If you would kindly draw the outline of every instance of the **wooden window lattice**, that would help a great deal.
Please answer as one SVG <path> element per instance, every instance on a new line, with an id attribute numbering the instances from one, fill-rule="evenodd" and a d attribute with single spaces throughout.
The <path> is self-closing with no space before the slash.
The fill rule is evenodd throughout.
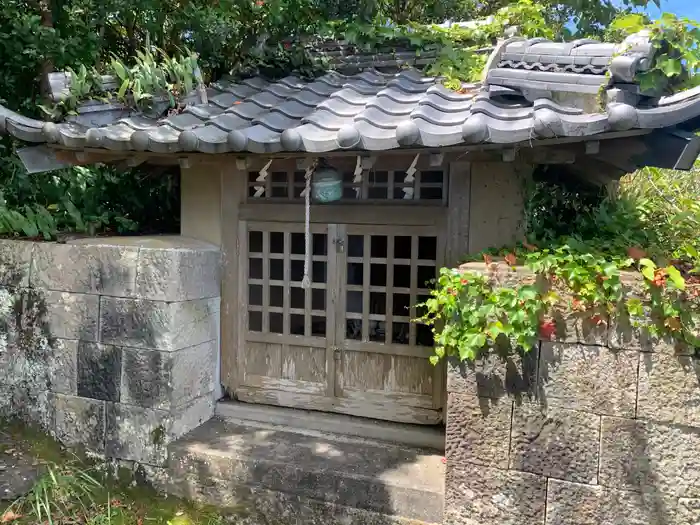
<path id="1" fill-rule="evenodd" d="M 431 170 L 417 171 L 412 177 L 404 171 L 380 171 L 370 170 L 357 175 L 351 172 L 343 172 L 343 196 L 341 202 L 354 202 L 391 201 L 404 203 L 447 204 L 447 178 L 444 170 Z M 305 186 L 304 171 L 274 171 L 265 175 L 255 172 L 248 172 L 248 200 L 256 202 L 302 201 Z"/>

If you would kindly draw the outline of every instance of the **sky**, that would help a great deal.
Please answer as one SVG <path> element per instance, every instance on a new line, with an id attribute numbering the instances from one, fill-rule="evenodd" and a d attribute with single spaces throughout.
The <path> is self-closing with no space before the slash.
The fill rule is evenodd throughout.
<path id="1" fill-rule="evenodd" d="M 652 17 L 658 16 L 660 12 L 671 12 L 681 16 L 685 16 L 693 19 L 700 20 L 700 0 L 661 0 L 661 7 L 660 11 L 655 5 L 649 6 L 648 11 Z"/>

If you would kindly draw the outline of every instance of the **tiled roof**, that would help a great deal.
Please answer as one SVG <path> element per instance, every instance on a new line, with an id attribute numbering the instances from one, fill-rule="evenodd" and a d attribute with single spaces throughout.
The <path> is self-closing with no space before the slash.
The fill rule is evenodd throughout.
<path id="1" fill-rule="evenodd" d="M 208 104 L 190 103 L 182 113 L 158 119 L 132 114 L 125 107 L 97 105 L 83 107 L 80 117 L 73 122 L 54 124 L 25 118 L 0 106 L 0 127 L 20 139 L 34 143 L 50 142 L 73 148 L 103 148 L 116 151 L 197 152 L 213 154 L 231 152 L 272 153 L 285 151 L 322 153 L 341 149 L 378 151 L 407 147 L 439 147 L 480 143 L 511 144 L 553 137 L 588 137 L 609 131 L 673 127 L 700 115 L 700 88 L 669 97 L 654 98 L 640 93 L 634 76 L 648 67 L 654 50 L 644 34 L 632 37 L 619 46 L 586 40 L 560 44 L 539 39 L 510 39 L 497 46 L 489 60 L 483 84 L 465 86 L 460 94 L 443 87 L 437 78 L 425 77 L 414 68 L 388 72 L 374 69 L 348 75 L 333 70 L 310 82 L 292 75 L 272 83 L 258 77 L 241 81 L 221 80 L 208 88 Z M 601 85 L 607 92 L 604 110 L 598 102 Z"/>

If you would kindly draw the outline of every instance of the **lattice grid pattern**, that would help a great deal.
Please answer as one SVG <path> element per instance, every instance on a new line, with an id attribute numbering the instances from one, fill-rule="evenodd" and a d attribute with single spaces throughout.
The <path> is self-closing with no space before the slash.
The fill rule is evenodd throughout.
<path id="1" fill-rule="evenodd" d="M 404 203 L 445 204 L 447 197 L 447 178 L 443 170 L 423 170 L 411 175 L 403 171 L 376 171 L 372 170 L 356 175 L 351 172 L 343 172 L 343 194 L 342 201 L 348 202 L 359 201 L 400 201 Z M 248 172 L 248 201 L 302 201 L 305 184 L 304 171 L 273 171 L 268 173 Z"/>
<path id="2" fill-rule="evenodd" d="M 377 343 L 426 346 L 433 346 L 432 334 L 429 327 L 411 322 L 420 314 L 415 305 L 426 300 L 437 272 L 437 237 L 413 235 L 391 235 L 349 234 L 347 238 L 345 339 Z"/>
<path id="3" fill-rule="evenodd" d="M 248 330 L 254 332 L 321 337 L 326 337 L 327 322 L 326 305 L 327 290 L 328 238 L 327 233 L 312 233 L 312 262 L 311 271 L 312 285 L 310 289 L 301 288 L 304 270 L 304 234 L 300 232 L 248 230 Z"/>

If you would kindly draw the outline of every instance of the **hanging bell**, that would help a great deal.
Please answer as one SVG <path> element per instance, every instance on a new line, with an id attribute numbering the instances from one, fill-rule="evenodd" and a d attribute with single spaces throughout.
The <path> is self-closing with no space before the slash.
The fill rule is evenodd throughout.
<path id="1" fill-rule="evenodd" d="M 334 202 L 340 200 L 343 194 L 343 183 L 342 174 L 337 170 L 329 166 L 318 167 L 313 175 L 312 184 L 312 197 L 314 201 L 322 203 Z"/>

